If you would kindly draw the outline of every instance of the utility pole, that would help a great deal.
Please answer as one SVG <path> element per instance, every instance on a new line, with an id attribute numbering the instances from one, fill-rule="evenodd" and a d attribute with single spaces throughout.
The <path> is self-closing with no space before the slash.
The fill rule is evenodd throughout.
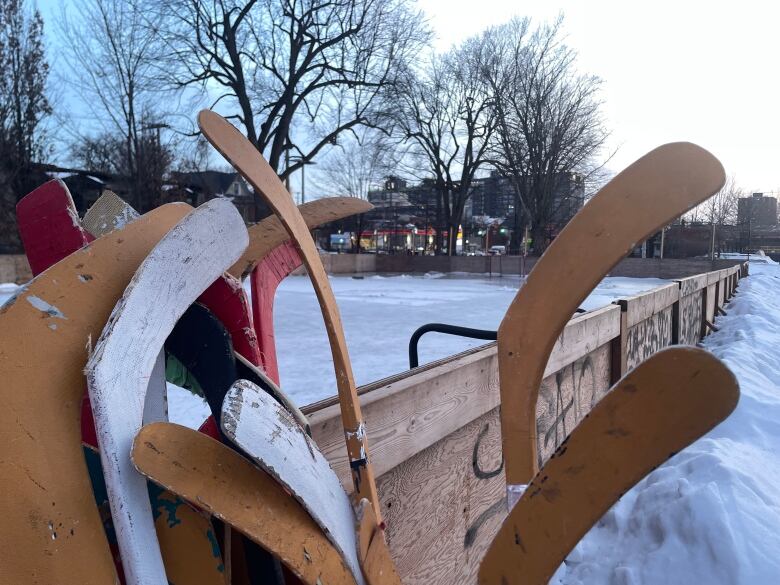
<path id="1" fill-rule="evenodd" d="M 661 235 L 660 254 L 660 259 L 663 259 L 664 257 L 665 235 L 666 227 L 663 227 L 661 231 Z"/>

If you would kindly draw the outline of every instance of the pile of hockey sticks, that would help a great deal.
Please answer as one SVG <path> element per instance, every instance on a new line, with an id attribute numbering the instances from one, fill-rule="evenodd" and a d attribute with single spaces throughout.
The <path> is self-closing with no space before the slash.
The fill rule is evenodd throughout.
<path id="1" fill-rule="evenodd" d="M 400 583 L 386 541 L 364 424 L 336 302 L 309 230 L 320 223 L 365 211 L 371 206 L 357 199 L 335 197 L 296 207 L 278 178 L 254 147 L 220 116 L 206 110 L 198 118 L 204 135 L 268 203 L 275 215 L 247 228 L 231 202 L 217 198 L 195 209 L 183 204 L 167 204 L 141 216 L 110 193 L 79 219 L 65 185 L 53 180 L 27 196 L 18 206 L 19 227 L 35 278 L 0 313 L 0 367 L 6 387 L 0 477 L 2 488 L 0 583 L 116 583 L 165 585 L 246 583 L 371 584 Z M 696 348 L 673 348 L 657 353 L 618 382 L 542 467 L 537 459 L 535 405 L 546 361 L 568 318 L 601 278 L 639 241 L 719 190 L 725 177 L 719 162 L 697 146 L 680 143 L 657 148 L 619 174 L 587 204 L 542 257 L 513 302 L 498 332 L 503 438 L 509 515 L 481 563 L 480 583 L 545 583 L 577 542 L 618 497 L 659 464 L 716 425 L 735 408 L 739 392 L 733 376 L 718 360 Z M 354 492 L 350 498 L 310 437 L 305 418 L 279 388 L 271 325 L 273 291 L 283 277 L 303 263 L 320 303 L 332 352 Z M 166 422 L 166 378 L 202 391 L 213 413 L 198 432 Z M 239 279 L 253 278 L 252 310 Z"/>

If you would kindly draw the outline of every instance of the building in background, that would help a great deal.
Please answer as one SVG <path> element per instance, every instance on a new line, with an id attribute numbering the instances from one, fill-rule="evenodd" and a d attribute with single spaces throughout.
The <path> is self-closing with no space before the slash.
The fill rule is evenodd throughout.
<path id="1" fill-rule="evenodd" d="M 365 215 L 365 225 L 362 231 L 362 246 L 368 251 L 392 253 L 432 253 L 436 237 L 441 236 L 442 246 L 448 237 L 440 202 L 434 181 L 427 178 L 414 185 L 398 177 L 391 176 L 386 178 L 381 188 L 369 190 L 368 199 L 375 209 Z M 487 254 L 492 246 L 505 246 L 510 249 L 513 233 L 522 228 L 522 213 L 516 204 L 515 193 L 510 181 L 495 171 L 486 177 L 475 179 L 472 184 L 470 196 L 466 204 L 461 228 L 456 236 L 459 254 Z M 546 228 L 550 239 L 554 238 L 583 205 L 585 197 L 584 180 L 580 175 L 568 173 L 559 177 L 558 188 L 551 204 L 550 220 Z"/>
<path id="2" fill-rule="evenodd" d="M 738 224 L 753 227 L 769 227 L 778 225 L 777 202 L 776 198 L 766 196 L 762 193 L 755 193 L 748 197 L 738 199 Z"/>

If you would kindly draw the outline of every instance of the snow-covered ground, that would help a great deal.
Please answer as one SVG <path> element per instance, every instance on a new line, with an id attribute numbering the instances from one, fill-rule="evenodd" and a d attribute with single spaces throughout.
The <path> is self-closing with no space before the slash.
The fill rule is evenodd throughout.
<path id="1" fill-rule="evenodd" d="M 740 383 L 741 397 L 735 412 L 709 434 L 671 459 L 625 495 L 578 545 L 551 582 L 557 585 L 581 585 L 599 583 L 614 585 L 774 585 L 780 583 L 780 375 L 780 265 L 750 265 L 751 276 L 741 282 L 738 293 L 727 308 L 728 315 L 717 319 L 719 331 L 706 338 L 703 345 L 732 368 Z"/>
<path id="2" fill-rule="evenodd" d="M 745 261 L 749 259 L 751 265 L 758 264 L 778 265 L 778 262 L 774 261 L 761 250 L 758 250 L 756 253 L 748 255 L 748 254 L 732 252 L 722 253 L 719 256 L 724 259 L 739 260 Z"/>

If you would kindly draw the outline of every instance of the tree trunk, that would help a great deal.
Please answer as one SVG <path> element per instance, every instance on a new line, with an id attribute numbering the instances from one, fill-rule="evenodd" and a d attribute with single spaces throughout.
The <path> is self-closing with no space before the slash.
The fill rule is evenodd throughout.
<path id="1" fill-rule="evenodd" d="M 546 231 L 544 225 L 536 222 L 531 228 L 532 240 L 532 248 L 534 255 L 541 256 L 546 248 Z"/>

